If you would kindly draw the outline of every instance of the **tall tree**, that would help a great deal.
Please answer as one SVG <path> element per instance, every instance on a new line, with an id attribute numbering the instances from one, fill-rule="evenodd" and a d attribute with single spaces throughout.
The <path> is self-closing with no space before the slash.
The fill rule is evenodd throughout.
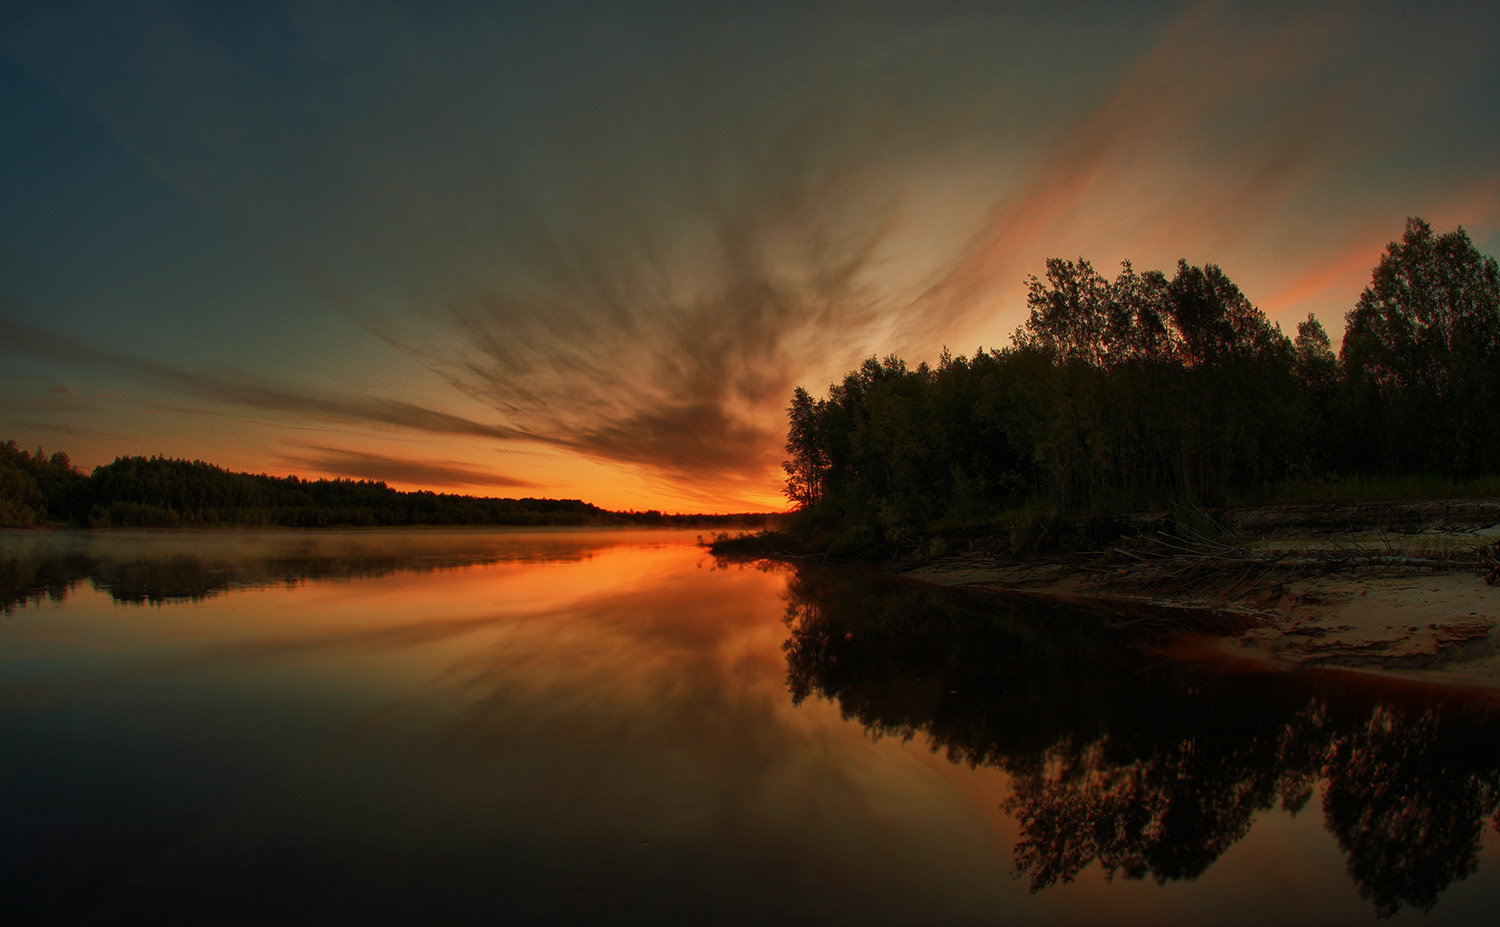
<path id="1" fill-rule="evenodd" d="M 827 454 L 824 450 L 819 419 L 822 403 L 814 400 L 806 390 L 799 386 L 794 391 L 792 405 L 788 408 L 789 426 L 786 447 L 788 458 L 782 465 L 787 477 L 784 493 L 798 508 L 805 509 L 818 503 L 822 496 L 824 475 L 828 466 Z"/>
<path id="2" fill-rule="evenodd" d="M 1096 366 L 1103 365 L 1108 350 L 1113 296 L 1109 281 L 1097 272 L 1089 262 L 1080 258 L 1077 262 L 1054 258 L 1046 260 L 1046 282 L 1033 275 L 1028 280 L 1029 319 L 1015 337 L 1019 346 L 1050 352 L 1063 361 L 1082 361 Z"/>
<path id="3" fill-rule="evenodd" d="M 1341 359 L 1369 427 L 1377 429 L 1388 467 L 1434 467 L 1466 475 L 1493 466 L 1500 448 L 1500 434 L 1493 412 L 1500 390 L 1500 272 L 1495 259 L 1479 253 L 1463 229 L 1437 236 L 1425 220 L 1410 218 L 1401 241 L 1390 243 L 1355 308 L 1347 316 Z"/>
<path id="4" fill-rule="evenodd" d="M 1281 334 L 1248 299 L 1217 265 L 1193 266 L 1179 260 L 1176 274 L 1168 286 L 1171 318 L 1176 332 L 1182 359 L 1189 365 L 1211 364 L 1249 356 L 1272 348 Z"/>

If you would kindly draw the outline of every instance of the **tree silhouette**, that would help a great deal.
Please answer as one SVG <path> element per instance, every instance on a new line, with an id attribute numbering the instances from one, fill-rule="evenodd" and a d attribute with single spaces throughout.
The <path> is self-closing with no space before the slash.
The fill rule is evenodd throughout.
<path id="1" fill-rule="evenodd" d="M 225 525 L 298 527 L 434 525 L 743 524 L 749 516 L 664 515 L 659 512 L 609 512 L 579 500 L 474 497 L 424 491 L 400 492 L 379 481 L 340 479 L 313 480 L 233 472 L 203 461 L 152 457 L 120 457 L 87 476 L 73 468 L 65 452 L 29 454 L 10 441 L 0 445 L 0 525 L 30 525 L 40 521 L 100 527 L 199 527 Z"/>
<path id="2" fill-rule="evenodd" d="M 803 387 L 796 387 L 792 403 L 788 410 L 789 425 L 786 447 L 788 458 L 782 466 L 787 476 L 785 495 L 800 508 L 808 508 L 821 500 L 824 475 L 829 465 L 819 430 L 819 406 Z"/>
<path id="3" fill-rule="evenodd" d="M 1463 229 L 1437 236 L 1422 219 L 1409 219 L 1401 242 L 1391 242 L 1354 309 L 1348 314 L 1341 358 L 1362 413 L 1361 420 L 1390 469 L 1435 469 L 1458 475 L 1474 475 L 1494 466 L 1500 446 L 1500 427 L 1493 412 L 1500 397 L 1500 271 L 1494 258 L 1480 255 Z"/>
<path id="4" fill-rule="evenodd" d="M 1099 514 L 1185 501 L 1218 505 L 1238 496 L 1252 498 L 1284 481 L 1330 479 L 1340 474 L 1435 474 L 1471 478 L 1500 470 L 1500 288 L 1494 259 L 1480 256 L 1461 230 L 1440 237 L 1414 218 L 1402 242 L 1392 243 L 1349 320 L 1342 351 L 1336 358 L 1326 331 L 1311 315 L 1288 339 L 1217 266 L 1179 263 L 1171 279 L 1157 270 L 1138 273 L 1128 261 L 1111 281 L 1085 260 L 1049 259 L 1044 277 L 1027 280 L 1028 317 L 1008 348 L 955 357 L 945 350 L 936 369 L 871 357 L 818 400 L 798 386 L 790 412 L 786 493 L 803 509 L 791 528 L 812 548 L 907 544 L 931 529 L 991 520 L 1029 498 L 1035 510 Z"/>

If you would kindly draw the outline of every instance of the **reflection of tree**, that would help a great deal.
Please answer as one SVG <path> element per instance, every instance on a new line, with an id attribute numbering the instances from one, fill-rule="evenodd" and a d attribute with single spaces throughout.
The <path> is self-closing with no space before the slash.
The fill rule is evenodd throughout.
<path id="1" fill-rule="evenodd" d="M 508 549 L 473 537 L 405 534 L 393 541 L 377 534 L 351 535 L 346 539 L 312 541 L 300 536 L 258 543 L 237 541 L 232 534 L 201 545 L 170 544 L 155 550 L 149 543 L 85 543 L 66 546 L 35 544 L 0 546 L 0 613 L 9 614 L 21 605 L 48 599 L 61 602 L 80 581 L 87 580 L 119 602 L 136 604 L 205 599 L 232 589 L 384 576 L 402 572 L 427 572 L 500 562 L 576 561 L 592 556 L 592 551 L 569 540 L 552 549 L 532 538 L 529 545 Z"/>
<path id="2" fill-rule="evenodd" d="M 1021 824 L 1015 866 L 1036 890 L 1071 879 L 1096 861 L 1108 877 L 1194 879 L 1250 830 L 1255 814 L 1279 806 L 1296 813 L 1323 779 L 1326 823 L 1348 855 L 1349 872 L 1383 917 L 1408 904 L 1428 909 L 1451 882 L 1473 871 L 1484 823 L 1500 802 L 1500 751 L 1495 714 L 1374 694 L 1313 692 L 1301 677 L 1224 673 L 1158 661 L 1144 640 L 1099 614 L 1045 610 L 1034 605 L 918 587 L 864 574 L 803 569 L 789 581 L 787 679 L 794 701 L 825 695 L 875 735 L 924 736 L 956 762 L 996 766 L 1011 774 L 1013 795 L 1002 807 Z"/>
<path id="3" fill-rule="evenodd" d="M 1361 896 L 1374 902 L 1381 916 L 1390 916 L 1406 903 L 1429 910 L 1449 883 L 1475 871 L 1485 819 L 1500 807 L 1500 762 L 1493 723 L 1478 731 L 1468 718 L 1434 709 L 1401 714 L 1381 705 L 1369 714 L 1363 728 L 1355 730 L 1332 751 L 1324 803 L 1325 822 L 1349 856 L 1349 872 L 1359 883 Z"/>
<path id="4" fill-rule="evenodd" d="M 29 551 L 15 551 L 0 557 L 0 614 L 10 614 L 17 607 L 31 601 L 38 602 L 44 599 L 55 601 L 64 600 L 72 586 L 87 574 L 87 558 L 74 554 L 46 556 Z"/>
<path id="5" fill-rule="evenodd" d="M 1025 760 L 1001 763 L 1013 773 L 1013 795 L 1003 806 L 1023 827 L 1016 859 L 1017 872 L 1029 874 L 1033 890 L 1071 879 L 1096 859 L 1109 877 L 1118 873 L 1135 880 L 1152 874 L 1159 882 L 1195 878 L 1249 831 L 1254 814 L 1277 803 L 1296 812 L 1309 800 L 1318 769 L 1315 764 L 1277 762 L 1302 753 L 1300 740 L 1317 731 L 1315 718 L 1300 714 L 1276 737 L 1249 737 L 1238 743 L 1217 734 L 1161 744 L 1153 756 L 1121 762 L 1110 755 L 1107 738 L 1081 746 L 1065 741 L 1049 749 L 1039 765 Z"/>

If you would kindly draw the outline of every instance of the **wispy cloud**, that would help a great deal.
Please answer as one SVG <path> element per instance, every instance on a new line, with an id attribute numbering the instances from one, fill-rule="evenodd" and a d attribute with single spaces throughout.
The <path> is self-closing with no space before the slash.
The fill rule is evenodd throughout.
<path id="1" fill-rule="evenodd" d="M 1124 238 L 1131 258 L 1154 250 L 1200 248 L 1202 239 L 1229 222 L 1242 239 L 1306 177 L 1310 159 L 1343 128 L 1331 117 L 1347 87 L 1338 83 L 1311 91 L 1295 89 L 1328 41 L 1349 23 L 1349 14 L 1296 14 L 1273 26 L 1248 28 L 1225 17 L 1224 4 L 1188 4 L 1117 74 L 1107 77 L 1108 90 L 1056 134 L 1037 139 L 1029 177 L 994 204 L 988 220 L 960 259 L 920 299 L 915 308 L 955 304 L 968 313 L 991 307 L 997 289 L 1009 287 L 1017 302 L 1022 277 L 1040 270 L 1042 259 L 1106 242 L 1118 248 Z M 1266 101 L 1286 97 L 1286 104 L 1267 112 Z M 1221 139 L 1245 139 L 1242 145 L 1228 146 Z"/>
<path id="2" fill-rule="evenodd" d="M 92 429 L 77 428 L 51 420 L 31 420 L 18 418 L 8 420 L 7 424 L 19 432 L 42 434 L 59 434 L 74 437 L 99 437 L 102 433 Z"/>
<path id="3" fill-rule="evenodd" d="M 63 415 L 82 412 L 89 408 L 89 397 L 80 394 L 62 382 L 46 377 L 24 374 L 0 373 L 0 413 L 8 414 Z"/>
<path id="4" fill-rule="evenodd" d="M 477 486 L 527 488 L 537 485 L 525 480 L 454 464 L 422 459 L 390 456 L 362 451 L 306 444 L 282 455 L 282 460 L 292 466 L 312 469 L 344 477 L 398 482 L 436 487 L 472 487 Z"/>
<path id="5" fill-rule="evenodd" d="M 891 314 L 916 293 L 890 286 L 895 277 L 925 281 L 941 268 L 891 270 L 922 232 L 903 223 L 902 202 L 916 169 L 942 147 L 927 101 L 904 98 L 902 84 L 931 60 L 922 32 L 860 36 L 860 22 L 819 16 L 806 25 L 818 42 L 783 58 L 768 44 L 747 53 L 714 14 L 669 48 L 677 11 L 613 18 L 582 29 L 570 16 L 536 23 L 567 68 L 532 50 L 508 58 L 467 33 L 502 39 L 508 28 L 471 9 L 463 25 L 371 20 L 349 35 L 349 23 L 310 15 L 284 27 L 296 61 L 335 61 L 322 80 L 230 79 L 202 56 L 213 41 L 176 17 L 116 25 L 152 53 L 124 62 L 106 45 L 39 64 L 64 91 L 81 100 L 164 177 L 208 209 L 229 214 L 247 237 L 290 267 L 328 300 L 505 417 L 509 428 L 479 427 L 415 407 L 287 392 L 244 378 L 207 377 L 114 357 L 105 362 L 141 380 L 251 406 L 499 437 L 522 437 L 675 475 L 765 479 L 780 457 L 782 410 L 793 383 L 811 367 L 850 362 L 878 349 Z M 106 57 L 151 92 L 124 101 L 94 83 L 90 54 Z M 347 86 L 350 42 L 385 62 Z M 267 64 L 252 42 L 229 50 L 250 76 Z M 509 88 L 517 82 L 546 86 L 535 98 L 514 97 Z M 761 21 L 770 41 L 781 24 Z"/>
<path id="6" fill-rule="evenodd" d="M 531 437 L 527 433 L 502 425 L 477 422 L 467 418 L 399 400 L 368 396 L 327 393 L 302 386 L 274 385 L 245 374 L 231 376 L 177 368 L 101 348 L 0 316 L 0 342 L 5 348 L 67 364 L 110 371 L 125 378 L 167 392 L 200 399 L 327 420 L 403 428 L 421 432 L 474 436 L 523 441 Z"/>
<path id="7" fill-rule="evenodd" d="M 1341 253 L 1329 256 L 1323 264 L 1290 281 L 1261 304 L 1261 308 L 1271 316 L 1285 316 L 1296 307 L 1306 305 L 1316 297 L 1335 289 L 1342 294 L 1352 293 L 1357 294 L 1369 283 L 1371 273 L 1378 263 L 1385 245 L 1392 237 L 1386 229 L 1351 244 Z M 1318 320 L 1336 337 L 1343 324 L 1343 317 Z"/>
<path id="8" fill-rule="evenodd" d="M 357 21 L 324 7 L 263 21 L 261 29 L 214 29 L 170 9 L 57 13 L 47 4 L 12 22 L 7 51 L 116 134 L 151 169 L 345 313 L 497 414 L 494 425 L 397 400 L 303 390 L 240 374 L 188 372 L 27 330 L 28 349 L 87 362 L 180 395 L 321 419 L 548 444 L 684 481 L 774 482 L 790 387 L 835 374 L 873 352 L 925 356 L 1020 313 L 1024 281 L 1049 255 L 1214 260 L 1243 282 L 1231 259 L 1274 250 L 1304 251 L 1263 277 L 1282 303 L 1347 276 L 1343 254 L 1365 240 L 1303 217 L 1365 208 L 1326 192 L 1361 165 L 1374 176 L 1464 76 L 1464 65 L 1393 52 L 1397 40 L 1430 51 L 1463 16 L 1447 8 L 1408 28 L 1356 4 L 1317 9 L 1222 3 L 1026 14 L 977 6 L 915 16 L 894 4 L 728 11 L 711 5 L 545 6 L 521 24 L 486 3 L 423 14 L 394 2 Z M 1493 18 L 1454 47 L 1453 61 L 1487 61 Z"/>

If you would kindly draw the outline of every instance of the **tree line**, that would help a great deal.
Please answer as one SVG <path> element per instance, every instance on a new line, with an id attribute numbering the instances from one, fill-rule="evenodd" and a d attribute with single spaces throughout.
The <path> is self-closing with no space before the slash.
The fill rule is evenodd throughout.
<path id="1" fill-rule="evenodd" d="M 1120 512 L 1174 501 L 1218 505 L 1280 485 L 1365 477 L 1440 476 L 1458 481 L 1493 476 L 1500 462 L 1500 275 L 1494 258 L 1479 254 L 1463 229 L 1440 235 L 1414 217 L 1399 242 L 1391 242 L 1347 320 L 1339 354 L 1321 324 L 1310 315 L 1290 337 L 1256 308 L 1219 267 L 1178 264 L 1174 274 L 1136 271 L 1128 261 L 1112 280 L 1085 261 L 1048 260 L 1044 277 L 1028 279 L 1028 318 L 1007 347 L 956 357 L 945 350 L 936 366 L 909 367 L 898 357 L 869 358 L 818 399 L 798 386 L 789 409 L 785 493 L 800 511 L 793 529 L 834 547 L 900 542 L 937 525 L 969 523 L 1029 505 L 1070 513 Z"/>
<path id="2" fill-rule="evenodd" d="M 764 521 L 764 515 L 670 515 L 655 511 L 612 512 L 576 499 L 478 497 L 425 491 L 401 492 L 380 481 L 341 479 L 305 479 L 234 472 L 203 461 L 141 456 L 120 457 L 87 475 L 73 467 L 67 453 L 26 452 L 13 439 L 0 445 L 0 526 L 65 525 L 100 527 L 189 527 L 240 526 L 293 527 L 448 525 L 557 526 L 627 524 L 673 526 L 712 526 Z"/>

